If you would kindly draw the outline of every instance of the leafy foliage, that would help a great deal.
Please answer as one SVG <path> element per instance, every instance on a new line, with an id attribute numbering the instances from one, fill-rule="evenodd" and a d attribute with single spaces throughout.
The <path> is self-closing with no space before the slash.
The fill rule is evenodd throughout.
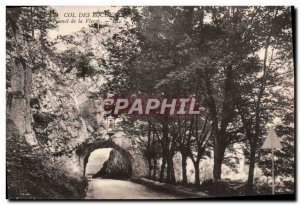
<path id="1" fill-rule="evenodd" d="M 68 176 L 62 172 L 59 171 L 54 162 L 52 165 L 47 164 L 51 158 L 49 153 L 38 150 L 33 150 L 26 142 L 23 137 L 19 135 L 16 126 L 9 120 L 7 120 L 7 132 L 6 149 L 7 153 L 6 157 L 7 175 L 7 183 L 8 199 L 66 199 L 64 198 L 72 199 L 80 199 L 84 197 L 85 192 L 85 188 L 88 182 L 84 179 L 80 179 Z"/>

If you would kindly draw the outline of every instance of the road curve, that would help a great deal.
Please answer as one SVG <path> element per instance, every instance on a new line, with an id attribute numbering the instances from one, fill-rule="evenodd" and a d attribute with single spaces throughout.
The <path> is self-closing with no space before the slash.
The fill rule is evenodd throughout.
<path id="1" fill-rule="evenodd" d="M 87 189 L 86 199 L 173 199 L 180 198 L 179 196 L 167 194 L 162 192 L 156 191 L 143 185 L 134 183 L 130 181 L 117 180 L 111 179 L 106 179 L 96 178 L 98 179 L 93 179 L 89 181 L 88 190 Z"/>

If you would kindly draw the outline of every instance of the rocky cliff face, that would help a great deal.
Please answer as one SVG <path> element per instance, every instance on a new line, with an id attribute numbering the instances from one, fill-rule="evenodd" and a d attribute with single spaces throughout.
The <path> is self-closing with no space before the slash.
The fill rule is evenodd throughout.
<path id="1" fill-rule="evenodd" d="M 103 166 L 99 172 L 94 175 L 93 174 L 93 178 L 101 177 L 104 178 L 123 179 L 127 179 L 131 177 L 132 173 L 132 166 L 130 160 L 124 156 L 118 151 L 114 150 L 111 150 L 109 158 L 103 165 Z"/>
<path id="2" fill-rule="evenodd" d="M 49 153 L 41 149 L 33 149 L 28 143 L 12 120 L 7 119 L 6 128 L 7 132 L 6 139 L 6 165 L 7 193 L 7 197 L 14 200 L 23 199 L 41 199 L 45 200 L 50 199 L 80 199 L 85 197 L 85 189 L 88 184 L 86 179 L 80 175 L 79 171 L 77 171 L 77 176 L 73 168 L 74 160 L 68 158 L 64 156 L 60 158 L 52 158 Z"/>
<path id="3" fill-rule="evenodd" d="M 37 141 L 35 137 L 35 133 L 33 132 L 31 122 L 32 124 L 32 117 L 30 111 L 30 98 L 31 90 L 32 72 L 30 68 L 26 64 L 25 59 L 19 59 L 15 58 L 6 66 L 10 67 L 11 72 L 11 76 L 10 87 L 8 87 L 7 108 L 7 116 L 13 121 L 17 128 L 20 134 L 24 136 L 28 144 L 32 146 L 37 146 Z"/>

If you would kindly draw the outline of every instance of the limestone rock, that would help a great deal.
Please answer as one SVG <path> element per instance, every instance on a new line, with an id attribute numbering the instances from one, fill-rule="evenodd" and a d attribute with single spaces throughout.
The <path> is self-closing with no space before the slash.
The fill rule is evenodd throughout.
<path id="1" fill-rule="evenodd" d="M 132 166 L 130 160 L 128 159 L 119 152 L 115 150 L 111 150 L 109 158 L 103 165 L 103 166 L 99 172 L 94 175 L 93 174 L 93 178 L 101 177 L 104 178 L 123 179 L 126 179 L 131 177 L 132 173 Z"/>

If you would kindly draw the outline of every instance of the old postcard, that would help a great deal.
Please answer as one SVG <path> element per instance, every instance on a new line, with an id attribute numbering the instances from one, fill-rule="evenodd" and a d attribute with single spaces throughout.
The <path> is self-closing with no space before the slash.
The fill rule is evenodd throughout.
<path id="1" fill-rule="evenodd" d="M 160 200 L 191 199 L 195 200 L 240 199 L 280 199 L 295 200 L 295 128 L 294 35 L 294 8 L 286 6 L 89 6 L 6 6 L 6 160 L 7 198 L 11 200 L 37 199 L 44 200 L 61 199 L 68 200 Z"/>

